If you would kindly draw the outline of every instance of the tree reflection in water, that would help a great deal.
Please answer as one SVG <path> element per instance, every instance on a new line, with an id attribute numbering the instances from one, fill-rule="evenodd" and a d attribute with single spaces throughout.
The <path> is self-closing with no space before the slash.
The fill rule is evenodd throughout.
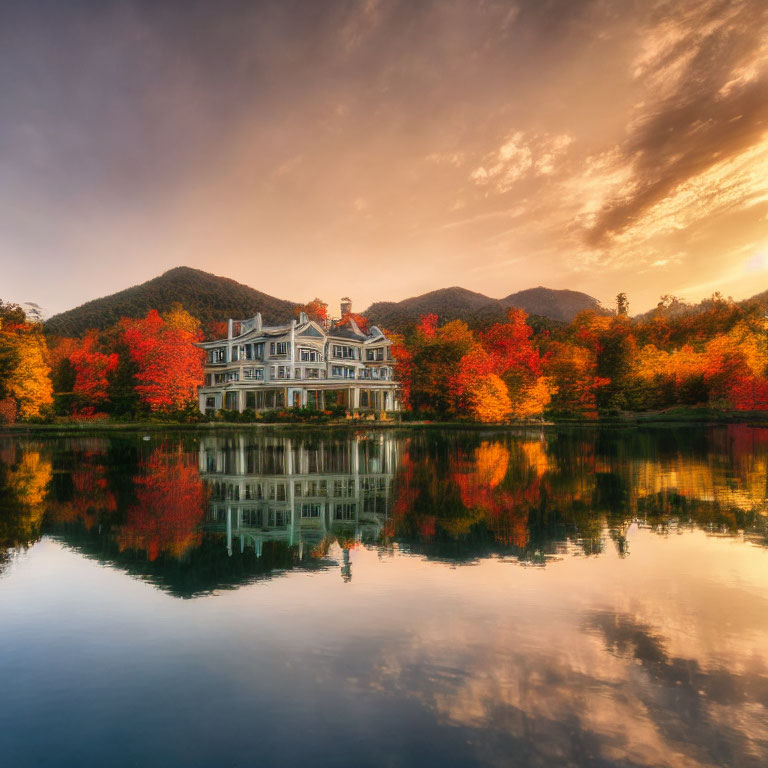
<path id="1" fill-rule="evenodd" d="M 736 425 L 709 429 L 571 430 L 524 432 L 376 431 L 338 437 L 281 433 L 163 438 L 148 443 L 127 437 L 2 442 L 1 470 L 3 551 L 33 543 L 45 531 L 62 537 L 100 556 L 152 572 L 189 570 L 193 561 L 238 558 L 233 583 L 263 575 L 265 547 L 280 567 L 327 567 L 341 556 L 344 578 L 352 578 L 349 552 L 359 546 L 395 547 L 434 558 L 463 562 L 496 555 L 544 565 L 552 557 L 601 554 L 610 543 L 622 557 L 630 554 L 628 531 L 633 524 L 663 534 L 700 527 L 712 535 L 742 536 L 755 543 L 766 544 L 766 478 L 768 474 L 768 430 Z M 214 573 L 220 569 L 222 584 L 228 583 L 230 566 L 212 564 L 204 588 L 216 588 Z"/>

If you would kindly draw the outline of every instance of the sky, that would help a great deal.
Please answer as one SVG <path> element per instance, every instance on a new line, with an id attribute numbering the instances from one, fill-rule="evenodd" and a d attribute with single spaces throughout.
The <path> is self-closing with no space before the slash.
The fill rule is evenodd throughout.
<path id="1" fill-rule="evenodd" d="M 145 2 L 0 0 L 0 299 L 40 304 L 49 315 L 149 279 L 184 264 L 229 277 L 280 298 L 304 302 L 318 295 L 335 307 L 340 296 L 351 295 L 355 309 L 456 285 L 498 298 L 537 285 L 585 291 L 610 307 L 619 291 L 628 293 L 631 312 L 646 311 L 665 293 L 695 301 L 719 291 L 740 300 L 768 288 L 768 4 L 763 0 L 524 0 L 516 2 L 434 0 Z"/>

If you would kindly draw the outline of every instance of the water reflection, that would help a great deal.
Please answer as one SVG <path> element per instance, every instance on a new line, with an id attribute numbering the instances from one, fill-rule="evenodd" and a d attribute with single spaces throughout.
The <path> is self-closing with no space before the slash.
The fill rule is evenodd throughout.
<path id="1" fill-rule="evenodd" d="M 702 527 L 711 535 L 739 536 L 762 546 L 767 542 L 768 431 L 739 425 L 712 429 L 609 430 L 508 433 L 370 431 L 331 437 L 322 433 L 240 433 L 194 436 L 79 438 L 33 441 L 4 439 L 0 444 L 1 532 L 3 558 L 49 533 L 106 562 L 112 562 L 183 595 L 230 586 L 288 568 L 340 566 L 344 579 L 351 578 L 350 551 L 358 546 L 395 547 L 432 558 L 461 562 L 496 556 L 533 564 L 575 555 L 598 555 L 610 546 L 623 557 L 630 555 L 633 532 L 643 527 L 664 535 Z"/>
<path id="2" fill-rule="evenodd" d="M 244 436 L 201 439 L 199 451 L 200 474 L 209 490 L 210 499 L 205 528 L 225 535 L 227 551 L 231 555 L 236 544 L 243 553 L 248 546 L 261 558 L 265 545 L 280 543 L 296 550 L 299 561 L 308 553 L 312 558 L 325 557 L 334 541 L 341 546 L 344 562 L 342 573 L 346 581 L 351 578 L 349 550 L 361 543 L 371 544 L 378 541 L 389 515 L 393 480 L 397 464 L 398 444 L 388 433 L 373 433 L 367 436 L 335 441 L 273 437 L 256 438 Z"/>
<path id="3" fill-rule="evenodd" d="M 252 763 L 257 742 L 259 764 L 402 765 L 763 766 L 768 759 L 768 549 L 767 521 L 768 430 L 733 426 L 689 429 L 496 432 L 481 431 L 240 432 L 0 441 L 0 617 L 0 670 L 8 696 L 0 704 L 4 755 L 12 765 L 199 765 Z"/>

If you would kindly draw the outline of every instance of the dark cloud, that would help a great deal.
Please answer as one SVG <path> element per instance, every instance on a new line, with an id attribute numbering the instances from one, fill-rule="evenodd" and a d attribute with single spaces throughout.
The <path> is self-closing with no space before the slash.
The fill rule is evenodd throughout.
<path id="1" fill-rule="evenodd" d="M 738 78 L 758 57 L 768 35 L 768 6 L 758 0 L 748 0 L 740 3 L 726 2 L 696 3 L 693 10 L 683 11 L 678 4 L 664 4 L 665 13 L 655 12 L 656 24 L 646 32 L 651 41 L 676 32 L 679 37 L 641 75 L 649 81 L 663 85 L 666 77 L 675 83 L 670 93 L 660 100 L 644 104 L 627 139 L 623 144 L 619 163 L 631 166 L 631 175 L 627 191 L 606 203 L 587 235 L 588 244 L 598 245 L 636 223 L 654 205 L 664 199 L 683 183 L 759 142 L 768 129 L 768 71 L 740 83 Z"/>

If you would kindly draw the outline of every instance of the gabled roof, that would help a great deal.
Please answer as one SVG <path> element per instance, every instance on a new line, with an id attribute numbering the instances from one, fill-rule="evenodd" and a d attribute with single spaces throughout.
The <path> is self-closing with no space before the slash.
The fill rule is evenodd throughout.
<path id="1" fill-rule="evenodd" d="M 294 331 L 297 337 L 303 336 L 306 341 L 325 339 L 339 339 L 367 343 L 387 339 L 377 326 L 371 326 L 369 333 L 363 332 L 352 317 L 348 317 L 342 325 L 334 324 L 327 330 L 313 320 L 308 320 L 300 325 L 296 325 Z M 241 321 L 241 333 L 231 339 L 225 338 L 206 341 L 198 344 L 201 348 L 210 348 L 229 343 L 241 343 L 245 341 L 279 337 L 291 333 L 292 324 L 256 327 L 252 321 Z"/>

